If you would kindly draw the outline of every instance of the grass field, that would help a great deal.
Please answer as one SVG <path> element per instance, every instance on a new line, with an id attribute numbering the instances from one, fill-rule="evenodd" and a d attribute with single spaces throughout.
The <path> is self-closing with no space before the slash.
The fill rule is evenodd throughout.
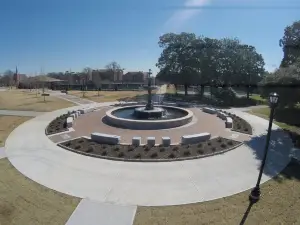
<path id="1" fill-rule="evenodd" d="M 253 225 L 300 224 L 299 210 L 300 206 L 300 164 L 292 161 L 286 168 L 276 179 L 271 180 L 262 185 L 262 197 L 260 201 L 252 206 L 247 215 L 247 209 L 249 206 L 248 196 L 250 191 L 247 191 L 228 197 L 212 201 L 200 203 L 177 206 L 155 207 L 138 207 L 134 223 L 134 225 L 207 225 L 229 225 L 246 224 Z M 242 217 L 246 214 L 246 218 Z M 241 222 L 244 218 L 245 222 Z"/>
<path id="2" fill-rule="evenodd" d="M 0 147 L 4 146 L 5 142 L 6 139 L 11 132 L 18 126 L 22 123 L 30 119 L 31 118 L 26 117 L 10 116 L 0 116 Z"/>
<path id="3" fill-rule="evenodd" d="M 4 158 L 5 159 L 0 159 L 0 225 L 42 225 L 65 224 L 78 204 L 80 199 L 56 192 L 38 184 L 25 177 L 10 164 L 9 160 Z M 30 118 L 26 117 L 6 116 L 0 116 L 0 146 L 4 146 L 5 140 L 12 130 Z"/>
<path id="4" fill-rule="evenodd" d="M 34 111 L 38 111 L 43 112 L 52 111 L 63 108 L 74 106 L 74 104 L 70 102 L 55 97 L 49 96 L 46 97 L 46 101 L 44 103 L 44 97 L 39 94 L 37 95 L 35 91 L 29 92 L 30 91 L 14 90 L 10 90 L 6 91 L 1 91 L 0 94 L 0 109 L 5 110 L 15 110 Z"/>
<path id="5" fill-rule="evenodd" d="M 98 91 L 86 91 L 83 97 L 83 92 L 81 91 L 69 91 L 68 94 L 76 96 L 81 98 L 85 98 L 96 102 L 102 102 L 119 101 L 127 99 L 130 100 L 140 96 L 144 96 L 147 92 L 143 90 L 144 91 L 100 91 L 98 97 Z"/>

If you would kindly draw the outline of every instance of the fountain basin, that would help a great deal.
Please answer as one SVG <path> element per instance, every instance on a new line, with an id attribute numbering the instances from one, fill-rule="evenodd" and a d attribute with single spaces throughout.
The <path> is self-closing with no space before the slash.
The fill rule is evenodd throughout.
<path id="1" fill-rule="evenodd" d="M 123 128 L 141 130 L 169 129 L 185 125 L 192 121 L 193 116 L 193 112 L 189 110 L 177 107 L 169 106 L 155 106 L 155 108 L 159 108 L 166 111 L 166 115 L 162 117 L 158 118 L 152 118 L 144 119 L 136 117 L 134 114 L 135 109 L 142 108 L 146 107 L 143 105 L 138 105 L 134 106 L 130 106 L 114 108 L 107 111 L 104 120 L 107 124 L 113 126 Z"/>

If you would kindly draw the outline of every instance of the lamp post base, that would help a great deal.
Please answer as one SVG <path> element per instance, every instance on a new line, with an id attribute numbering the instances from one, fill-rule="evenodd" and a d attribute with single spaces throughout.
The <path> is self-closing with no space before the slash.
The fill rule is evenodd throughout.
<path id="1" fill-rule="evenodd" d="M 258 201 L 259 201 L 260 197 L 260 187 L 256 186 L 257 187 L 253 188 L 249 196 L 249 200 L 254 203 Z"/>

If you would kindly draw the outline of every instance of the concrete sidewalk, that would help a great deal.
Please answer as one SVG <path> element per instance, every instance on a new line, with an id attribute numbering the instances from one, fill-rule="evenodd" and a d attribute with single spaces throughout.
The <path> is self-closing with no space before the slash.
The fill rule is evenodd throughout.
<path id="1" fill-rule="evenodd" d="M 137 206 L 124 206 L 108 204 L 101 203 L 87 199 L 83 199 L 79 204 L 65 225 L 124 225 L 132 225 L 135 215 Z"/>
<path id="2" fill-rule="evenodd" d="M 35 117 L 43 114 L 46 112 L 39 112 L 31 111 L 27 111 L 11 110 L 0 110 L 0 115 L 13 116 L 18 116 L 31 117 Z"/>

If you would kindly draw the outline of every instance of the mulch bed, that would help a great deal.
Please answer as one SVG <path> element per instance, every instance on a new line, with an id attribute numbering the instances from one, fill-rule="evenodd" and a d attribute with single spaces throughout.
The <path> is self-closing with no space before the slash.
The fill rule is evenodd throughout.
<path id="1" fill-rule="evenodd" d="M 69 115 L 69 112 L 68 114 L 64 114 L 59 117 L 58 117 L 52 121 L 50 123 L 46 129 L 46 135 L 50 135 L 63 132 L 66 131 L 68 131 L 66 120 Z"/>
<path id="2" fill-rule="evenodd" d="M 235 114 L 225 112 L 227 111 L 221 111 L 226 113 L 228 116 L 232 118 L 233 122 L 232 130 L 238 132 L 247 134 L 252 135 L 253 132 L 252 127 L 247 121 L 235 115 Z"/>
<path id="3" fill-rule="evenodd" d="M 89 139 L 81 137 L 81 138 L 76 139 L 68 141 L 58 144 L 58 146 L 77 153 L 91 156 L 96 157 L 114 160 L 131 161 L 144 161 L 148 162 L 152 161 L 168 161 L 185 160 L 199 158 L 213 155 L 222 153 L 233 149 L 241 145 L 243 143 L 236 141 L 220 137 L 196 144 L 186 145 L 181 145 L 171 146 L 167 147 L 159 146 L 150 147 L 146 145 L 137 147 L 130 145 L 115 145 L 99 144 Z"/>

